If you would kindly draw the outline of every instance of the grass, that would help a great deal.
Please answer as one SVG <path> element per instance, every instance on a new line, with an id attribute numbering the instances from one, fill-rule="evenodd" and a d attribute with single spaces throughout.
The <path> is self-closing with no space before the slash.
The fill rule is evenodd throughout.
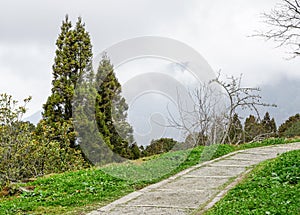
<path id="1" fill-rule="evenodd" d="M 257 166 L 248 176 L 245 180 L 233 189 L 219 202 L 210 210 L 205 215 L 230 214 L 248 214 L 246 215 L 255 214 L 276 214 L 280 215 L 283 214 L 296 215 L 300 214 L 300 150 L 299 150 L 286 153 L 273 160 L 266 161 Z"/>
<path id="2" fill-rule="evenodd" d="M 246 144 L 245 146 L 219 145 L 215 145 L 207 147 L 200 146 L 190 150 L 171 152 L 142 159 L 136 161 L 119 164 L 114 164 L 99 168 L 94 168 L 73 172 L 69 172 L 38 178 L 36 181 L 24 184 L 18 184 L 14 185 L 16 191 L 19 187 L 30 188 L 34 190 L 31 192 L 24 192 L 11 196 L 0 197 L 0 214 L 78 214 L 98 208 L 111 202 L 129 193 L 142 188 L 150 184 L 155 183 L 171 176 L 181 171 L 204 161 L 213 159 L 237 150 L 268 145 L 280 144 L 286 141 L 282 139 L 274 139 L 258 143 Z"/>
<path id="3" fill-rule="evenodd" d="M 25 186 L 34 186 L 35 188 L 33 192 L 23 192 L 18 196 L 9 198 L 5 198 L 0 201 L 0 214 L 60 214 L 65 213 L 68 211 L 75 211 L 82 207 L 96 202 L 100 202 L 103 204 L 122 196 L 134 190 L 136 185 L 135 186 L 126 182 L 112 177 L 104 173 L 100 170 L 84 170 L 82 171 L 72 172 L 39 179 L 34 182 L 26 184 Z"/>
<path id="4" fill-rule="evenodd" d="M 221 156 L 234 150 L 234 146 L 224 145 L 217 145 L 219 146 L 199 147 L 190 150 L 171 152 L 145 159 L 146 161 L 137 161 L 111 165 L 100 168 L 95 168 L 73 172 L 67 172 L 37 179 L 36 181 L 25 184 L 18 184 L 15 186 L 30 187 L 34 187 L 33 192 L 24 192 L 15 196 L 0 198 L 0 214 L 67 214 L 80 214 L 84 211 L 94 209 L 113 201 L 129 193 L 166 178 L 199 163 L 204 160 L 211 159 Z M 207 155 L 201 157 L 202 153 Z M 213 153 L 210 157 L 210 153 Z"/>
<path id="5" fill-rule="evenodd" d="M 252 148 L 258 147 L 269 146 L 273 145 L 289 143 L 294 142 L 299 142 L 299 140 L 298 139 L 294 139 L 276 138 L 271 138 L 273 139 L 268 139 L 258 142 L 247 143 L 239 145 L 236 148 L 236 150 L 242 150 Z"/>

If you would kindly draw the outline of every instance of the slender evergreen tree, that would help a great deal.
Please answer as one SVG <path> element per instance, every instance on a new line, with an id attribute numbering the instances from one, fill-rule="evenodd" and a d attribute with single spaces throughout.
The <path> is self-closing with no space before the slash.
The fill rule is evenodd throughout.
<path id="1" fill-rule="evenodd" d="M 263 129 L 262 133 L 263 132 L 265 133 L 266 137 L 272 137 L 276 136 L 277 130 L 276 123 L 274 118 L 271 119 L 270 116 L 271 115 L 267 112 L 266 112 L 264 117 L 261 123 L 263 128 Z"/>
<path id="2" fill-rule="evenodd" d="M 261 126 L 261 125 L 255 117 L 256 116 L 250 115 L 247 119 L 246 117 L 244 128 L 245 138 L 245 142 L 249 142 L 253 140 L 261 134 L 262 127 Z"/>
<path id="3" fill-rule="evenodd" d="M 44 104 L 43 118 L 48 125 L 56 126 L 57 122 L 62 123 L 67 121 L 71 122 L 73 106 L 73 99 L 76 85 L 82 76 L 83 78 L 86 67 L 91 64 L 92 58 L 92 47 L 89 34 L 85 29 L 85 25 L 80 17 L 79 17 L 74 29 L 67 15 L 62 23 L 61 31 L 56 42 L 57 49 L 52 72 L 53 76 L 51 94 L 48 98 L 46 104 Z M 75 147 L 75 140 L 73 135 L 71 142 L 71 147 Z M 73 129 L 71 125 L 71 132 Z"/>
<path id="4" fill-rule="evenodd" d="M 228 135 L 228 143 L 233 143 L 237 144 L 243 142 L 243 127 L 239 118 L 238 114 L 235 113 L 232 120 L 232 124 L 229 130 Z"/>
<path id="5" fill-rule="evenodd" d="M 96 119 L 99 131 L 102 136 L 102 138 L 109 147 L 116 153 L 126 158 L 133 158 L 132 152 L 133 136 L 132 134 L 133 130 L 131 126 L 126 122 L 128 106 L 125 100 L 121 95 L 121 86 L 117 79 L 115 75 L 113 66 L 110 61 L 111 60 L 105 54 L 100 61 L 96 77 L 96 86 L 97 90 L 96 105 Z M 136 153 L 134 157 L 136 159 Z"/>

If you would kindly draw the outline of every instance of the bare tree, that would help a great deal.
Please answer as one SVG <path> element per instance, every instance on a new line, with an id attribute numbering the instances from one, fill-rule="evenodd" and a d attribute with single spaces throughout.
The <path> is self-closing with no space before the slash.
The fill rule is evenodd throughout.
<path id="1" fill-rule="evenodd" d="M 193 147 L 197 145 L 207 145 L 217 143 L 217 142 L 223 144 L 226 142 L 231 143 L 239 143 L 244 141 L 243 135 L 233 134 L 231 133 L 235 131 L 242 133 L 242 126 L 237 123 L 238 119 L 234 119 L 234 116 L 238 117 L 237 112 L 238 109 L 247 109 L 256 113 L 258 118 L 260 120 L 258 106 L 269 106 L 276 107 L 276 105 L 265 103 L 261 101 L 260 88 L 242 87 L 242 74 L 238 77 L 231 76 L 224 80 L 221 77 L 220 71 L 216 78 L 212 80 L 207 84 L 203 84 L 193 91 L 189 92 L 187 98 L 180 95 L 177 91 L 177 105 L 178 115 L 174 116 L 174 113 L 168 110 L 169 114 L 169 127 L 180 129 L 187 135 L 186 147 Z M 186 100 L 192 101 L 189 104 Z"/>
<path id="2" fill-rule="evenodd" d="M 248 109 L 255 112 L 259 118 L 259 112 L 257 108 L 259 106 L 273 106 L 273 107 L 277 106 L 261 102 L 260 90 L 259 88 L 241 87 L 242 75 L 236 77 L 232 76 L 227 78 L 227 82 L 220 79 L 220 71 L 217 77 L 210 81 L 216 83 L 222 87 L 224 91 L 224 94 L 227 98 L 229 102 L 227 109 L 227 121 L 225 131 L 221 143 L 224 144 L 226 140 L 228 140 L 229 131 L 230 131 L 233 125 L 233 117 L 236 112 L 238 108 L 244 109 Z"/>
<path id="3" fill-rule="evenodd" d="M 188 92 L 188 98 L 181 98 L 185 96 L 181 96 L 179 92 L 177 92 L 177 105 L 178 115 L 176 116 L 168 110 L 169 114 L 169 127 L 173 127 L 182 130 L 187 135 L 186 142 L 186 147 L 193 147 L 197 145 L 206 145 L 215 143 L 221 139 L 218 137 L 220 129 L 224 127 L 223 125 L 225 113 L 221 111 L 221 107 L 225 107 L 221 103 L 221 101 L 219 91 L 215 89 L 212 84 L 203 84 L 193 91 Z M 187 103 L 187 100 L 192 101 Z"/>
<path id="4" fill-rule="evenodd" d="M 263 21 L 268 25 L 268 29 L 260 32 L 254 36 L 262 36 L 268 40 L 272 40 L 279 43 L 279 46 L 285 46 L 292 50 L 291 51 L 292 58 L 300 55 L 300 0 L 282 0 L 282 2 L 277 5 L 270 13 L 263 13 Z"/>

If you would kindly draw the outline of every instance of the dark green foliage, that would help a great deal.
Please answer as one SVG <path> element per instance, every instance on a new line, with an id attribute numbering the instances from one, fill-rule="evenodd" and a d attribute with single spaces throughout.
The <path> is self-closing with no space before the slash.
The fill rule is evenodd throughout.
<path id="1" fill-rule="evenodd" d="M 300 150 L 296 151 L 292 151 L 284 154 L 272 161 L 266 161 L 254 169 L 248 178 L 232 190 L 219 202 L 207 214 L 250 214 L 299 214 L 300 210 L 299 201 L 300 203 L 300 167 L 299 163 L 300 157 Z"/>
<path id="2" fill-rule="evenodd" d="M 277 132 L 277 128 L 276 126 L 275 119 L 273 118 L 271 119 L 269 114 L 267 111 L 266 113 L 261 123 L 261 124 L 263 128 L 263 133 L 265 133 L 265 137 L 267 138 L 271 137 L 275 137 Z"/>
<path id="3" fill-rule="evenodd" d="M 112 151 L 121 156 L 125 158 L 132 158 L 136 159 L 138 154 L 135 146 L 130 147 L 134 143 L 133 134 L 133 130 L 126 120 L 128 107 L 125 100 L 121 95 L 121 86 L 117 79 L 115 75 L 113 66 L 110 62 L 109 58 L 105 54 L 100 61 L 96 77 L 96 87 L 97 91 L 96 102 L 96 119 L 98 128 L 101 136 L 103 140 Z M 134 153 L 130 152 L 133 148 Z"/>
<path id="4" fill-rule="evenodd" d="M 228 140 L 226 141 L 227 143 L 236 144 L 242 143 L 244 141 L 243 134 L 243 127 L 239 118 L 238 114 L 235 113 L 232 119 L 231 127 L 230 128 L 228 134 Z"/>
<path id="5" fill-rule="evenodd" d="M 61 32 L 56 42 L 57 49 L 53 67 L 52 93 L 48 98 L 46 104 L 42 107 L 44 108 L 43 117 L 46 122 L 50 125 L 54 123 L 68 121 L 72 118 L 73 100 L 75 89 L 77 84 L 84 75 L 86 68 L 91 64 L 92 58 L 92 47 L 89 34 L 85 29 L 85 25 L 79 17 L 74 29 L 67 15 L 61 26 Z M 71 139 L 71 147 L 75 147 L 75 139 Z M 71 131 L 74 130 L 71 126 Z"/>
<path id="6" fill-rule="evenodd" d="M 274 118 L 270 119 L 270 113 L 266 112 L 263 119 L 262 118 L 261 122 L 252 115 L 250 115 L 247 119 L 246 117 L 244 128 L 245 142 L 258 141 L 264 140 L 264 139 L 277 136 L 277 127 Z"/>
<path id="7" fill-rule="evenodd" d="M 147 146 L 144 153 L 148 156 L 164 153 L 170 151 L 178 142 L 174 140 L 171 138 L 163 138 L 156 140 L 152 140 L 150 144 L 150 145 Z"/>
<path id="8" fill-rule="evenodd" d="M 278 132 L 280 137 L 287 137 L 300 136 L 300 126 L 300 114 L 296 114 L 296 115 L 289 117 L 289 119 L 287 120 L 279 127 Z"/>
<path id="9" fill-rule="evenodd" d="M 288 137 L 289 138 L 293 137 L 300 136 L 300 121 L 293 123 L 283 134 L 284 137 Z"/>
<path id="10" fill-rule="evenodd" d="M 247 118 L 246 118 L 244 127 L 245 137 L 245 142 L 249 142 L 253 140 L 261 134 L 262 128 L 261 124 L 258 121 L 255 117 L 256 116 L 251 115 Z"/>
<path id="11" fill-rule="evenodd" d="M 134 145 L 133 143 L 130 147 L 130 150 L 132 154 L 130 157 L 133 159 L 137 159 L 141 157 L 141 152 L 139 148 L 135 142 Z"/>
<path id="12" fill-rule="evenodd" d="M 75 148 L 70 147 L 70 136 L 73 136 L 75 139 L 75 132 L 70 132 L 72 123 L 68 121 L 62 122 L 56 122 L 50 126 L 42 119 L 36 129 L 36 133 L 39 134 L 35 136 L 35 140 L 38 144 L 38 147 L 36 148 L 37 158 L 36 164 L 40 169 L 40 174 L 38 175 L 43 175 L 53 173 L 59 173 L 72 170 L 78 170 L 84 168 L 89 167 L 89 165 L 85 160 L 80 150 Z M 61 141 L 57 141 L 58 138 Z"/>

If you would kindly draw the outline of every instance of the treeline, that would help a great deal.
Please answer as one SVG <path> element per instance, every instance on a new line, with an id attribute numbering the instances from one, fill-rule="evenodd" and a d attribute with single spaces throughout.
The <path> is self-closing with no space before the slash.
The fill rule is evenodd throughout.
<path id="1" fill-rule="evenodd" d="M 236 140 L 232 142 L 237 144 L 241 143 L 245 143 L 259 141 L 268 138 L 276 137 L 285 138 L 290 138 L 300 136 L 300 115 L 297 114 L 288 118 L 284 123 L 280 125 L 278 130 L 276 124 L 275 119 L 270 117 L 270 115 L 267 111 L 262 119 L 251 115 L 245 119 L 244 126 L 242 126 L 241 122 L 237 114 L 235 114 L 234 119 L 234 125 L 229 135 L 231 139 Z"/>
<path id="2" fill-rule="evenodd" d="M 240 118 L 237 113 L 233 115 L 232 124 L 229 131 L 227 138 L 225 142 L 233 144 L 239 144 L 259 141 L 263 140 L 267 138 L 284 137 L 288 138 L 298 136 L 300 136 L 300 115 L 298 114 L 292 116 L 281 125 L 280 125 L 278 129 L 274 118 L 271 118 L 269 112 L 266 112 L 263 118 L 256 117 L 253 115 L 249 115 L 245 120 L 243 125 Z M 190 144 L 194 143 L 196 138 L 196 144 L 192 145 L 209 145 L 210 143 L 205 135 L 198 133 L 194 133 L 188 135 L 185 141 L 186 144 Z"/>
<path id="3" fill-rule="evenodd" d="M 237 144 L 241 144 L 245 143 L 261 141 L 265 139 L 272 138 L 289 138 L 300 137 L 300 114 L 297 114 L 288 118 L 284 123 L 280 125 L 278 130 L 276 124 L 275 119 L 270 117 L 270 115 L 267 111 L 262 119 L 250 114 L 245 120 L 244 124 L 242 123 L 238 114 L 234 114 L 232 127 L 231 128 L 226 143 Z M 151 141 L 150 145 L 144 147 L 140 147 L 141 151 L 141 156 L 147 156 L 164 153 L 169 151 L 173 149 L 181 149 L 192 148 L 198 146 L 203 146 L 211 144 L 206 136 L 196 132 L 192 134 L 187 135 L 183 143 L 175 141 L 171 138 L 163 138 L 156 140 Z"/>

